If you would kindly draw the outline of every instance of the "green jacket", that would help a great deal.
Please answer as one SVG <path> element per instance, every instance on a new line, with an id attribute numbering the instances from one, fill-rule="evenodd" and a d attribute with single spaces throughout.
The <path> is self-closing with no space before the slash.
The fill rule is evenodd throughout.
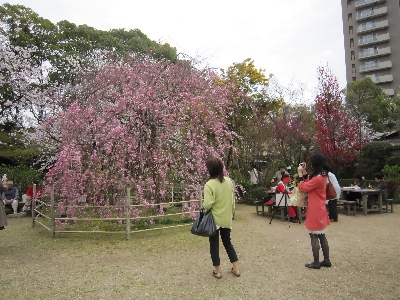
<path id="1" fill-rule="evenodd" d="M 234 190 L 232 181 L 229 177 L 225 177 L 222 183 L 217 179 L 211 179 L 205 184 L 204 189 L 204 201 L 203 205 L 206 210 L 212 209 L 211 210 L 216 225 L 225 228 L 232 228 L 232 219 L 235 208 Z"/>

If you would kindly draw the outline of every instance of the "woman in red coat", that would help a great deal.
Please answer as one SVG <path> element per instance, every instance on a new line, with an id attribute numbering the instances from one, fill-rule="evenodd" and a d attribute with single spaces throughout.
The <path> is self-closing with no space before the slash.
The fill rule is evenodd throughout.
<path id="1" fill-rule="evenodd" d="M 329 168 L 325 157 L 319 153 L 315 153 L 310 158 L 311 166 L 313 170 L 306 181 L 300 182 L 299 187 L 300 191 L 308 193 L 308 198 L 305 224 L 310 236 L 314 261 L 313 263 L 306 264 L 305 266 L 309 268 L 319 269 L 322 266 L 327 267 L 331 267 L 331 263 L 329 257 L 329 248 L 325 233 L 327 227 L 330 223 L 325 203 L 326 199 L 326 187 L 328 183 L 328 177 Z M 319 255 L 320 243 L 324 257 L 322 262 L 319 261 Z"/>
<path id="2" fill-rule="evenodd" d="M 28 189 L 26 193 L 26 203 L 23 208 L 22 211 L 24 212 L 31 209 L 31 202 L 34 197 L 33 192 L 33 186 L 36 185 L 35 189 L 36 191 L 36 199 L 41 199 L 41 189 L 39 185 L 38 186 L 39 182 L 37 181 L 33 181 L 31 186 Z"/>

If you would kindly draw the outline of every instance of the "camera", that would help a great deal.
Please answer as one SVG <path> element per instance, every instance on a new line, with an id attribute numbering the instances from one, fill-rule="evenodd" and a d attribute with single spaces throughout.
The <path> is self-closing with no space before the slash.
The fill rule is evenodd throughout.
<path id="1" fill-rule="evenodd" d="M 300 163 L 299 166 L 304 167 L 304 164 L 302 163 Z"/>

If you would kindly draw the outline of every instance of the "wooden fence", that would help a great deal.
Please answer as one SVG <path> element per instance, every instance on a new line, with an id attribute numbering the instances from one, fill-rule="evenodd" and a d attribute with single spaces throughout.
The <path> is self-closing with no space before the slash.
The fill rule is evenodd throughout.
<path id="1" fill-rule="evenodd" d="M 131 195 L 131 189 L 127 188 L 126 204 L 122 206 L 118 205 L 106 206 L 82 205 L 64 206 L 64 208 L 83 209 L 101 209 L 112 208 L 110 209 L 120 208 L 125 210 L 125 217 L 99 218 L 82 218 L 56 217 L 56 211 L 59 205 L 55 200 L 54 191 L 51 191 L 50 196 L 50 202 L 47 202 L 37 199 L 35 195 L 32 200 L 32 227 L 34 227 L 37 223 L 50 232 L 52 237 L 54 237 L 56 233 L 121 233 L 124 231 L 112 231 L 98 230 L 94 231 L 74 230 L 57 230 L 56 221 L 83 221 L 87 222 L 94 221 L 117 221 L 126 223 L 125 231 L 127 239 L 130 239 L 131 232 L 139 232 L 172 228 L 192 225 L 192 223 L 158 227 L 133 231 L 131 229 L 132 221 L 136 221 L 142 219 L 146 219 L 163 218 L 185 214 L 198 213 L 200 210 L 188 211 L 184 211 L 177 213 L 156 215 L 131 217 L 132 210 L 141 207 L 152 207 L 166 205 L 174 206 L 182 204 L 189 204 L 194 202 L 198 202 L 200 208 L 202 205 L 202 190 L 200 185 L 197 194 L 197 199 L 188 200 L 174 201 L 176 193 L 172 188 L 171 195 L 171 201 L 167 202 L 151 204 L 132 204 L 133 197 Z M 45 220 L 49 221 L 49 225 L 45 225 Z M 50 215 L 49 215 L 45 212 L 50 212 Z M 35 191 L 33 194 L 36 195 Z"/>

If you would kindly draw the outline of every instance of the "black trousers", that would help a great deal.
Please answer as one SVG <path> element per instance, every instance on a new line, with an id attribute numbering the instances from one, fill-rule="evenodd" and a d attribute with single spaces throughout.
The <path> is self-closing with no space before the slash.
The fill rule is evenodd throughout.
<path id="1" fill-rule="evenodd" d="M 337 203 L 337 199 L 333 200 L 329 200 L 328 202 L 329 218 L 331 219 L 335 219 L 333 220 L 338 221 L 338 216 Z"/>
<path id="2" fill-rule="evenodd" d="M 219 249 L 219 235 L 221 235 L 221 239 L 225 249 L 227 253 L 231 263 L 238 261 L 238 259 L 234 248 L 231 242 L 230 233 L 231 233 L 231 229 L 227 228 L 220 228 L 217 232 L 213 237 L 209 237 L 210 247 L 210 252 L 213 265 L 214 266 L 219 266 L 220 264 Z"/>

